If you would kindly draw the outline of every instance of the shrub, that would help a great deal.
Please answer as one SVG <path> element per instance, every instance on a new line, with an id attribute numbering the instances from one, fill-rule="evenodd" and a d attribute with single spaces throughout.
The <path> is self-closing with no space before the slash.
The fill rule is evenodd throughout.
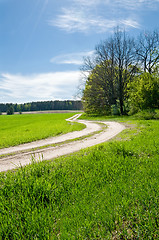
<path id="1" fill-rule="evenodd" d="M 157 119 L 157 115 L 154 109 L 148 109 L 150 110 L 146 110 L 140 111 L 134 115 L 137 119 L 145 120 L 156 119 Z"/>
<path id="2" fill-rule="evenodd" d="M 115 104 L 111 106 L 111 114 L 114 115 L 120 115 L 119 106 L 118 108 L 117 104 Z"/>

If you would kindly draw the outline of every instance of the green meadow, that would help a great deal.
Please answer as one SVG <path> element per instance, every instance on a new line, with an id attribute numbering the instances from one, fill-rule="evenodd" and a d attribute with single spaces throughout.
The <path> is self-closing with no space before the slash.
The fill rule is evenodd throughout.
<path id="1" fill-rule="evenodd" d="M 33 160 L 31 164 L 17 170 L 5 172 L 0 174 L 0 239 L 61 239 L 65 240 L 78 239 L 110 239 L 114 240 L 119 239 L 159 239 L 159 120 L 134 120 L 127 118 L 118 118 L 118 120 L 123 122 L 130 127 L 125 130 L 114 139 L 108 142 L 81 151 L 77 153 L 50 161 L 36 162 Z"/>
<path id="2" fill-rule="evenodd" d="M 53 114 L 33 114 L 11 115 L 0 115 L 0 148 L 4 148 L 6 147 L 13 146 L 25 143 L 31 142 L 33 141 L 55 136 L 69 132 L 77 130 L 80 130 L 85 127 L 84 125 L 76 123 L 71 123 L 66 121 L 65 118 L 66 119 L 76 114 L 74 113 L 61 113 Z"/>

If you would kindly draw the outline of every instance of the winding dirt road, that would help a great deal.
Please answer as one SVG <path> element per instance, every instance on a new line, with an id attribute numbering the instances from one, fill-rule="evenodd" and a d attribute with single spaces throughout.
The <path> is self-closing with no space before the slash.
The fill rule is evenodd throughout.
<path id="1" fill-rule="evenodd" d="M 37 141 L 30 143 L 4 149 L 0 149 L 0 172 L 9 170 L 14 169 L 20 166 L 23 166 L 30 163 L 33 156 L 37 160 L 41 159 L 46 160 L 52 159 L 60 156 L 72 153 L 91 146 L 105 142 L 112 138 L 126 128 L 121 124 L 116 122 L 106 121 L 94 122 L 86 120 L 77 120 L 80 115 L 81 114 L 77 114 L 66 121 L 74 121 L 85 124 L 86 128 L 80 131 L 76 131 L 68 133 L 63 135 L 42 140 Z M 76 138 L 85 137 L 83 140 L 72 141 L 68 143 L 63 143 L 68 140 L 72 140 Z M 102 127 L 101 123 L 107 125 L 107 129 Z M 56 146 L 51 146 L 45 147 L 46 145 L 50 145 L 53 144 L 59 144 Z M 38 148 L 40 147 L 44 147 L 43 149 L 33 150 L 33 148 Z M 10 154 L 10 156 L 2 156 L 2 155 Z M 87 136 L 91 134 L 91 136 Z"/>

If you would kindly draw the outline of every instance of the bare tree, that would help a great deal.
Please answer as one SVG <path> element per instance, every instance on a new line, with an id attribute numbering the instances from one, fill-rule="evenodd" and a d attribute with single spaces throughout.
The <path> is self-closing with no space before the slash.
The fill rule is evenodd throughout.
<path id="1" fill-rule="evenodd" d="M 145 73 L 146 72 L 152 73 L 155 66 L 159 61 L 159 34 L 156 30 L 152 32 L 145 32 L 140 34 L 136 42 L 136 53 L 138 57 L 139 62 L 143 69 Z"/>

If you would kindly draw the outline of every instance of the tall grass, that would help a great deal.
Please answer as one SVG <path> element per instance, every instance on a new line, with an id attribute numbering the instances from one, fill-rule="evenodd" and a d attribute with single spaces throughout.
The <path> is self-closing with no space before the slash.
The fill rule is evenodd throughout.
<path id="1" fill-rule="evenodd" d="M 84 126 L 84 125 L 76 123 L 72 123 L 66 122 L 65 118 L 66 119 L 74 115 L 74 113 L 61 113 L 63 114 L 58 113 L 56 114 L 36 114 L 14 115 L 10 115 L 12 116 L 5 115 L 1 115 L 0 118 L 0 148 L 2 148 L 21 144 L 49 137 L 55 136 L 69 132 L 77 130 L 81 130 Z"/>
<path id="2" fill-rule="evenodd" d="M 4 173 L 0 173 L 0 223 L 1 221 L 0 235 L 2 239 L 91 239 L 159 239 L 159 163 L 158 159 L 159 153 L 159 121 L 135 121 L 134 123 L 138 126 L 138 130 L 135 135 L 130 134 L 131 131 L 125 131 L 125 141 L 111 141 L 69 156 L 46 162 L 36 162 L 34 160 L 30 166 L 22 167 L 18 171 Z"/>

